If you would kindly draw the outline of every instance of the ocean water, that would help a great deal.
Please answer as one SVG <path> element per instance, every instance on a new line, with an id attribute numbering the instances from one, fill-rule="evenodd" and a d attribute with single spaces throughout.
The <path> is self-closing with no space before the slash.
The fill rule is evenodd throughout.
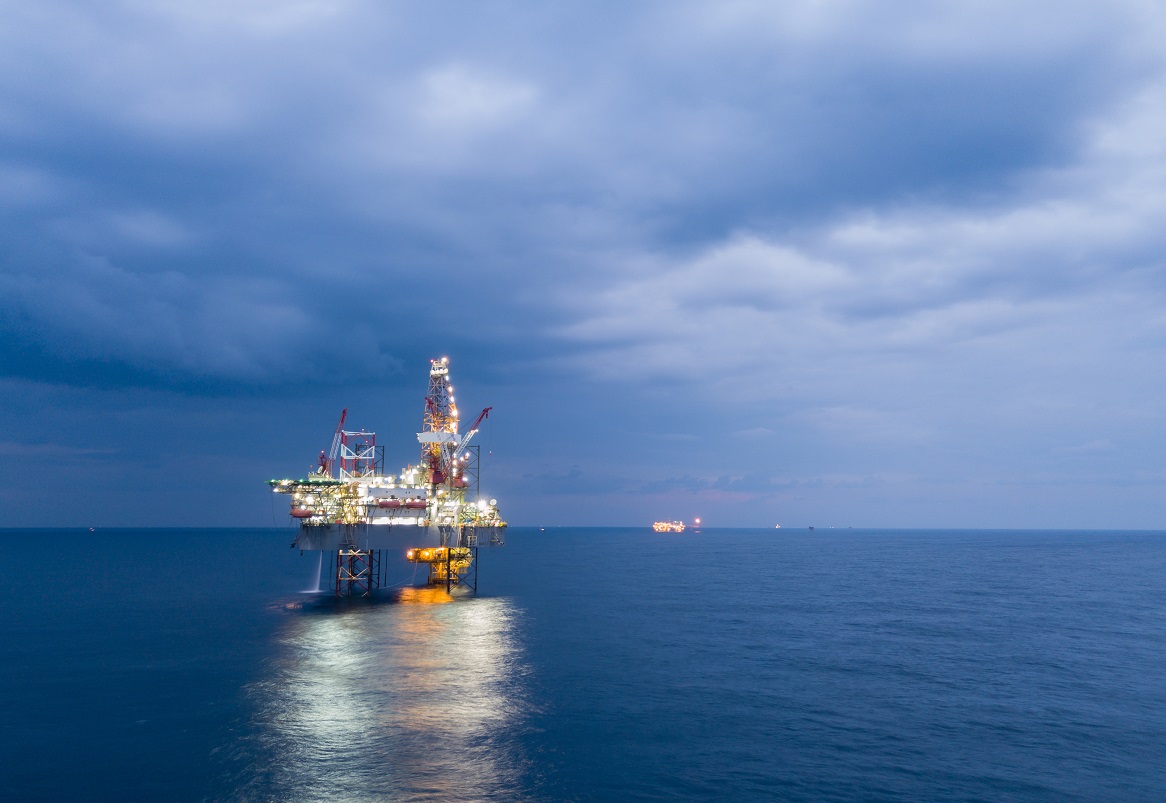
<path id="1" fill-rule="evenodd" d="M 0 797 L 12 800 L 348 800 L 415 799 L 583 800 L 646 799 L 1158 800 L 1166 798 L 1166 533 L 1017 531 L 711 530 L 672 536 L 639 529 L 510 529 L 506 548 L 482 551 L 479 595 L 451 600 L 440 592 L 397 590 L 376 601 L 338 602 L 309 593 L 318 556 L 289 550 L 288 530 L 0 530 Z"/>

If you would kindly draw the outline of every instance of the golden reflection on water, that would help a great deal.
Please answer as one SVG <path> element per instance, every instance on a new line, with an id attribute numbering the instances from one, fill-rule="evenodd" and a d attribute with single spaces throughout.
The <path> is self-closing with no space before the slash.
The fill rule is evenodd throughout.
<path id="1" fill-rule="evenodd" d="M 408 587 L 400 589 L 396 598 L 397 602 L 401 604 L 442 604 L 453 602 L 454 598 L 447 592 L 440 588 L 426 587 L 422 588 Z"/>
<path id="2" fill-rule="evenodd" d="M 258 746 L 253 771 L 257 780 L 243 795 L 298 799 L 363 799 L 397 797 L 440 799 L 513 796 L 521 767 L 515 733 L 525 712 L 522 690 L 522 663 L 514 635 L 517 613 L 506 599 L 467 597 L 454 599 L 441 589 L 403 589 L 396 604 L 353 605 L 335 609 L 297 611 L 289 615 L 281 640 L 281 653 L 264 679 L 248 688 L 257 705 Z"/>

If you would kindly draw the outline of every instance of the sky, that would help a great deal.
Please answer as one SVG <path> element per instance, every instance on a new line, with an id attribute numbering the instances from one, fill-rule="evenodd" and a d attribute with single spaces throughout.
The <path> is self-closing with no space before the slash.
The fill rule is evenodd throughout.
<path id="1" fill-rule="evenodd" d="M 1152 2 L 748 2 L 393 3 L 382 0 L 112 0 L 107 3 L 0 0 L 0 457 L 7 465 L 0 493 L 8 526 L 285 526 L 286 499 L 272 500 L 266 479 L 300 475 L 328 443 L 342 407 L 350 424 L 376 431 L 393 467 L 415 462 L 430 357 L 448 356 L 462 414 L 494 407 L 481 432 L 483 487 L 513 525 L 632 525 L 700 515 L 708 526 L 1164 528 L 1166 512 L 1166 7 Z"/>

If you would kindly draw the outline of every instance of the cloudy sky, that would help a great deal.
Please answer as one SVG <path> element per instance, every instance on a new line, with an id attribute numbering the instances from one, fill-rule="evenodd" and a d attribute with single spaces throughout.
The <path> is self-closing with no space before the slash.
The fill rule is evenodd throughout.
<path id="1" fill-rule="evenodd" d="M 485 484 L 513 524 L 641 524 L 666 515 L 728 526 L 1164 527 L 1166 512 L 1166 9 L 1153 2 L 929 2 L 393 3 L 380 0 L 122 0 L 109 3 L 0 0 L 0 457 L 7 466 L 0 493 L 10 525 L 284 525 L 287 504 L 272 505 L 264 480 L 302 472 L 329 440 L 341 407 L 387 444 L 390 464 L 414 463 L 429 357 L 449 355 L 462 412 L 495 407 L 481 434 Z"/>

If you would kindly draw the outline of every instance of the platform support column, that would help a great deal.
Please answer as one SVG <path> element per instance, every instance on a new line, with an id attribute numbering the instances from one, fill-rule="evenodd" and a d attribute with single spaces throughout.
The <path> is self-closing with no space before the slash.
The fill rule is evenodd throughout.
<path id="1" fill-rule="evenodd" d="M 373 592 L 381 587 L 383 572 L 382 550 L 360 550 L 349 547 L 341 547 L 337 552 L 334 582 L 334 592 L 336 597 L 370 597 Z"/>

